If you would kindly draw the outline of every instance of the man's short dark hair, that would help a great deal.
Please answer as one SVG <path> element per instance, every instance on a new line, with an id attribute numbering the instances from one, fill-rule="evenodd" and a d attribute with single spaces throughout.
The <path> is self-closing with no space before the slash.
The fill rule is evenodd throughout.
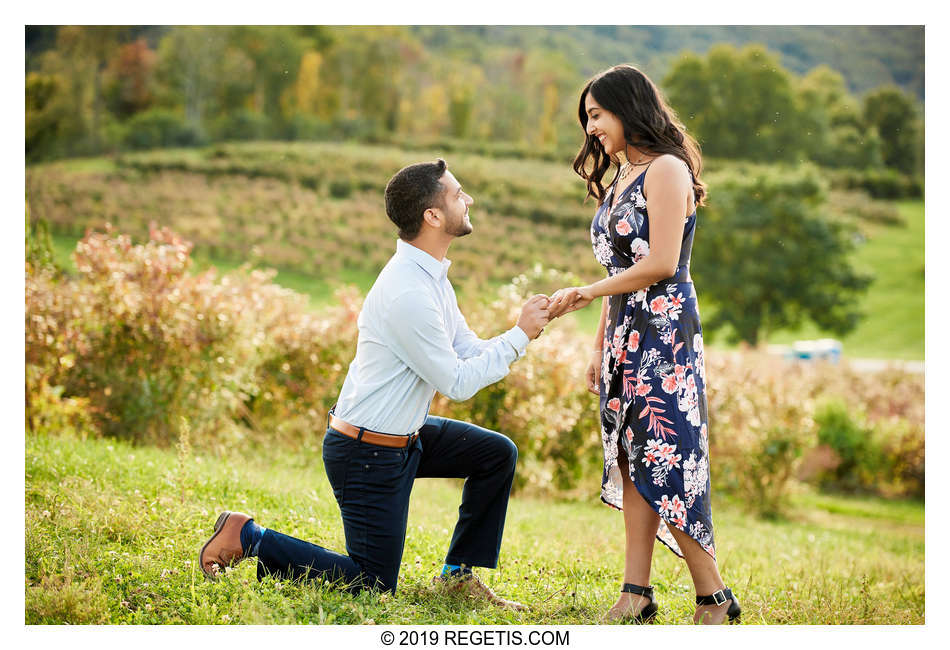
<path id="1" fill-rule="evenodd" d="M 432 162 L 418 163 L 407 166 L 395 174 L 388 183 L 385 190 L 385 202 L 386 212 L 391 221 L 399 228 L 399 237 L 404 240 L 413 240 L 422 228 L 424 210 L 434 207 L 444 207 L 442 198 L 444 187 L 440 180 L 446 169 L 446 163 L 442 158 Z"/>

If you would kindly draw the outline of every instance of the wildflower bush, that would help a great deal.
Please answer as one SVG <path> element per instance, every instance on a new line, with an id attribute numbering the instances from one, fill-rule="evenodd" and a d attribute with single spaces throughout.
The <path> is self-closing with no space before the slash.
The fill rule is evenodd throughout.
<path id="1" fill-rule="evenodd" d="M 817 445 L 813 455 L 826 459 L 816 471 L 814 481 L 824 487 L 853 492 L 923 495 L 923 430 L 906 419 L 891 418 L 870 422 L 863 407 L 852 407 L 842 400 L 836 398 L 827 401 L 816 411 Z"/>
<path id="2" fill-rule="evenodd" d="M 321 438 L 325 430 L 327 413 L 335 402 L 356 348 L 357 332 L 356 323 L 363 299 L 354 288 L 338 290 L 334 307 L 318 314 L 309 310 L 304 296 L 271 284 L 264 287 L 260 316 L 268 346 L 255 371 L 258 391 L 246 399 L 246 414 L 258 438 L 269 442 L 297 443 Z"/>
<path id="3" fill-rule="evenodd" d="M 27 421 L 29 430 L 44 434 L 49 434 L 69 438 L 85 439 L 96 428 L 87 397 L 63 397 L 64 386 L 50 387 L 45 378 L 41 378 L 33 391 L 27 394 Z"/>
<path id="4" fill-rule="evenodd" d="M 821 474 L 818 480 L 838 489 L 870 491 L 885 495 L 924 497 L 925 382 L 923 374 L 910 373 L 893 368 L 880 372 L 863 372 L 847 365 L 837 366 L 824 366 L 814 373 L 808 387 L 810 397 L 818 408 L 819 438 L 816 442 L 819 454 L 831 448 L 840 457 L 831 461 L 835 472 Z M 836 435 L 833 428 L 843 426 L 867 435 L 867 440 L 861 442 L 853 435 Z M 848 468 L 848 458 L 854 458 L 855 464 Z M 840 470 L 837 462 L 845 463 Z"/>
<path id="5" fill-rule="evenodd" d="M 924 376 L 895 369 L 875 373 L 862 372 L 844 364 L 790 362 L 753 349 L 738 352 L 706 355 L 713 488 L 739 495 L 753 509 L 768 515 L 781 513 L 797 482 L 805 482 L 838 490 L 860 490 L 890 496 L 924 496 Z"/>
<path id="6" fill-rule="evenodd" d="M 237 424 L 263 425 L 299 413 L 298 405 L 308 401 L 308 411 L 324 402 L 316 396 L 331 393 L 342 368 L 333 345 L 340 336 L 352 341 L 354 333 L 339 325 L 348 321 L 309 314 L 302 297 L 271 283 L 272 274 L 260 271 L 245 271 L 218 277 L 213 269 L 197 275 L 189 273 L 191 245 L 167 229 L 152 229 L 148 243 L 134 246 L 128 236 L 93 232 L 79 242 L 74 255 L 79 276 L 65 279 L 46 269 L 33 269 L 26 278 L 26 369 L 27 395 L 44 395 L 44 386 L 62 387 L 66 395 L 85 399 L 101 434 L 143 442 L 167 443 L 177 439 L 182 418 L 189 422 L 198 439 L 219 440 L 246 435 Z M 30 405 L 28 415 L 34 422 L 38 411 Z M 279 413 L 269 405 L 280 399 Z"/>
<path id="7" fill-rule="evenodd" d="M 242 394 L 255 391 L 253 367 L 262 339 L 245 307 L 240 289 L 226 280 L 216 281 L 213 272 L 196 275 L 188 274 L 190 245 L 166 229 L 152 229 L 149 243 L 135 247 L 127 236 L 93 232 L 78 243 L 74 256 L 79 278 L 57 282 L 41 272 L 27 277 L 27 390 L 34 380 L 65 387 L 66 394 L 87 397 L 103 434 L 140 441 L 166 441 L 175 437 L 180 416 L 189 418 L 197 430 L 210 431 L 220 427 L 237 412 Z"/>
<path id="8" fill-rule="evenodd" d="M 714 488 L 737 494 L 749 504 L 750 508 L 763 514 L 775 514 L 781 511 L 795 477 L 804 452 L 814 445 L 814 427 L 810 416 L 812 404 L 802 399 L 808 369 L 800 366 L 785 367 L 782 362 L 764 358 L 755 359 L 741 355 L 736 356 L 707 354 L 707 397 L 709 410 L 711 477 Z"/>

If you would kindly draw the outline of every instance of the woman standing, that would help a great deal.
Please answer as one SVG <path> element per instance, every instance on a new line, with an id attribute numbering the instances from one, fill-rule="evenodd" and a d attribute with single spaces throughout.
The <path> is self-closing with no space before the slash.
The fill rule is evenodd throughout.
<path id="1" fill-rule="evenodd" d="M 595 257 L 607 270 L 607 278 L 587 286 L 562 289 L 553 295 L 549 309 L 552 318 L 589 305 L 595 298 L 603 297 L 600 322 L 587 374 L 588 389 L 599 396 L 605 458 L 601 497 L 606 504 L 623 510 L 626 538 L 624 582 L 620 598 L 605 616 L 609 621 L 630 618 L 640 622 L 652 620 L 657 611 L 649 576 L 655 537 L 686 561 L 698 595 L 694 623 L 738 622 L 741 608 L 730 590 L 726 588 L 717 568 L 711 514 L 703 345 L 696 295 L 688 269 L 696 221 L 696 207 L 703 204 L 705 186 L 699 179 L 702 164 L 698 148 L 648 77 L 630 65 L 618 65 L 595 76 L 585 86 L 579 101 L 579 120 L 585 132 L 585 143 L 574 162 L 574 170 L 587 181 L 588 194 L 599 202 L 590 230 Z M 619 167 L 607 190 L 600 182 L 612 164 Z"/>

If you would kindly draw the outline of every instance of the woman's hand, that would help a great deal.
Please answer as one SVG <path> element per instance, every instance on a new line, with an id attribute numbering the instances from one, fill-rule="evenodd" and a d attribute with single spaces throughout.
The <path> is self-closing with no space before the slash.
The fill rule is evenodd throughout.
<path id="1" fill-rule="evenodd" d="M 552 295 L 548 306 L 549 316 L 552 319 L 562 315 L 588 306 L 595 298 L 593 292 L 589 286 L 583 287 L 571 287 L 558 290 Z"/>
<path id="2" fill-rule="evenodd" d="M 601 371 L 603 350 L 593 350 L 589 363 L 585 373 L 587 390 L 596 395 L 600 395 L 599 387 Z"/>

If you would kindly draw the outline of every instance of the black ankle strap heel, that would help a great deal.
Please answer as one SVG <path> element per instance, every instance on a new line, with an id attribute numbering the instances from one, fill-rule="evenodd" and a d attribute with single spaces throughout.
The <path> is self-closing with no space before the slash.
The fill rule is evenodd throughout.
<path id="1" fill-rule="evenodd" d="M 621 591 L 625 593 L 633 593 L 647 598 L 650 602 L 633 619 L 637 624 L 652 623 L 657 615 L 658 607 L 654 599 L 654 590 L 652 586 L 645 587 L 629 583 L 624 583 Z"/>
<path id="2" fill-rule="evenodd" d="M 729 588 L 719 590 L 708 596 L 696 596 L 696 605 L 721 605 L 731 600 L 727 613 L 728 619 L 730 623 L 736 623 L 740 622 L 741 608 L 737 600 Z"/>

